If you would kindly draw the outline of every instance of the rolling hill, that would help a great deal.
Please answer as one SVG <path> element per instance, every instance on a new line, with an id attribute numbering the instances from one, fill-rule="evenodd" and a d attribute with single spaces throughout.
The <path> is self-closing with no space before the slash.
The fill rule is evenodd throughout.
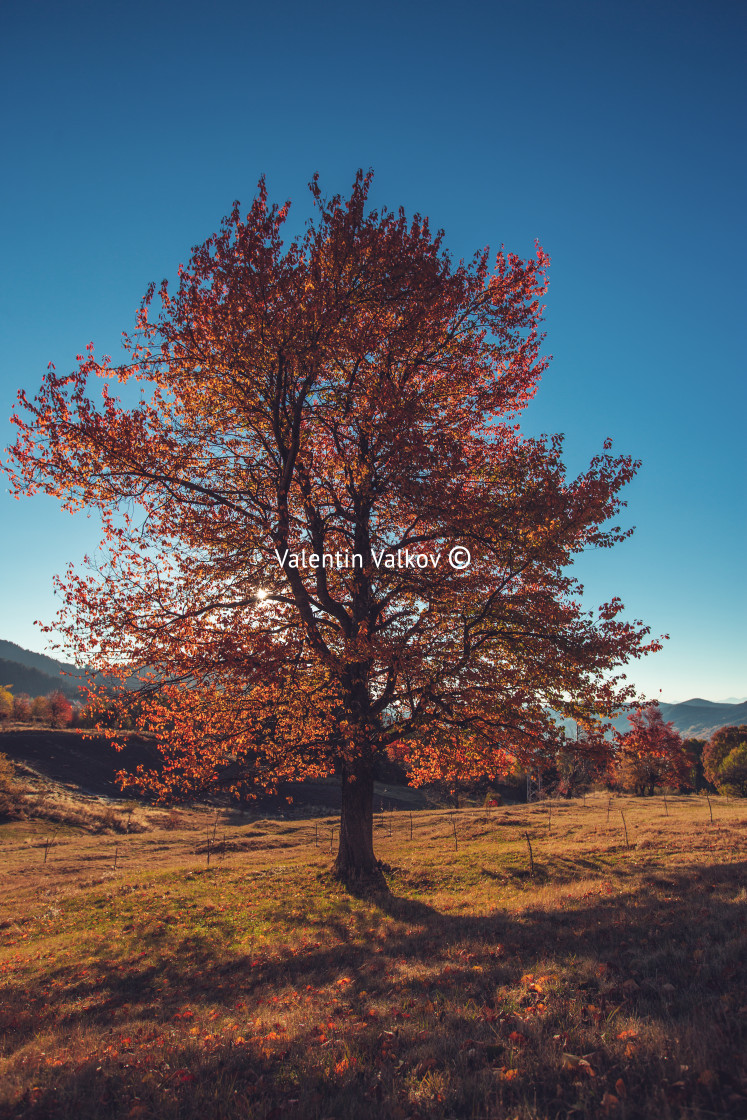
<path id="1" fill-rule="evenodd" d="M 700 698 L 695 698 L 679 704 L 660 703 L 660 707 L 664 721 L 671 721 L 684 738 L 694 738 L 707 739 L 722 726 L 747 724 L 747 702 L 735 704 L 725 703 L 716 703 Z"/>
<path id="2" fill-rule="evenodd" d="M 735 703 L 718 703 L 699 698 L 694 698 L 687 701 L 675 704 L 660 702 L 659 706 L 665 722 L 671 722 L 683 738 L 709 739 L 714 732 L 723 726 L 747 724 L 747 702 Z M 618 731 L 624 732 L 630 729 L 626 714 L 622 714 L 613 722 Z"/>
<path id="3" fill-rule="evenodd" d="M 31 696 L 46 695 L 58 689 L 71 697 L 78 697 L 78 680 L 82 674 L 74 666 L 64 663 L 48 656 L 27 650 L 12 642 L 0 639 L 0 686 L 9 687 L 17 695 L 23 691 Z"/>
<path id="4" fill-rule="evenodd" d="M 747 702 L 733 703 L 718 703 L 698 698 L 675 704 L 660 702 L 659 706 L 665 722 L 672 722 L 675 728 L 683 738 L 709 739 L 714 732 L 724 726 L 747 724 Z M 630 730 L 627 713 L 622 713 L 611 721 L 616 730 L 622 733 Z M 575 733 L 575 723 L 571 720 L 560 720 L 567 732 L 572 738 Z"/>

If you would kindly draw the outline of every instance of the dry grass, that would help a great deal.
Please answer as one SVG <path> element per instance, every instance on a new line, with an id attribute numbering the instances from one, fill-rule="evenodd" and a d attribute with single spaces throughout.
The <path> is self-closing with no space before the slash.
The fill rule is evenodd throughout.
<path id="1" fill-rule="evenodd" d="M 190 811 L 152 813 L 147 833 L 93 836 L 68 825 L 45 852 L 46 824 L 28 819 L 0 827 L 0 972 L 4 989 L 0 1017 L 0 1115 L 21 1118 L 262 1118 L 395 1118 L 686 1117 L 743 1116 L 747 1107 L 746 1035 L 747 1009 L 743 970 L 747 804 L 715 799 L 713 825 L 705 799 L 614 799 L 597 794 L 579 802 L 479 811 L 414 813 L 395 813 L 377 819 L 376 842 L 393 893 L 387 898 L 354 898 L 328 879 L 333 819 L 244 821 L 237 815 Z M 527 832 L 533 847 L 534 875 L 530 876 Z"/>
<path id="2" fill-rule="evenodd" d="M 0 753 L 0 822 L 31 820 L 42 822 L 52 833 L 67 828 L 96 833 L 132 833 L 145 831 L 155 823 L 160 824 L 164 816 L 163 812 L 155 812 L 135 801 L 121 802 L 104 796 L 84 795 L 46 777 L 29 766 L 16 764 Z"/>

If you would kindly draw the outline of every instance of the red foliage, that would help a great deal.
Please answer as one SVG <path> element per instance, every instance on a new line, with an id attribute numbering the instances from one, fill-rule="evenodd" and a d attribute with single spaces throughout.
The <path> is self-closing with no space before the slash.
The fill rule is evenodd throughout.
<path id="1" fill-rule="evenodd" d="M 13 698 L 13 720 L 20 722 L 29 722 L 32 717 L 32 702 L 30 696 L 25 693 L 21 693 Z"/>
<path id="2" fill-rule="evenodd" d="M 71 724 L 73 717 L 73 708 L 68 698 L 60 691 L 55 691 L 48 696 L 49 709 L 51 726 L 59 728 L 66 727 Z"/>
<path id="3" fill-rule="evenodd" d="M 616 734 L 618 750 L 614 766 L 615 779 L 623 788 L 638 794 L 653 793 L 656 786 L 661 785 L 683 790 L 693 788 L 693 763 L 684 748 L 683 741 L 671 722 L 664 723 L 658 704 L 653 702 L 627 716 L 632 728 L 625 734 Z"/>
<path id="4" fill-rule="evenodd" d="M 109 561 L 84 575 L 69 571 L 60 584 L 65 603 L 60 623 L 77 657 L 111 678 L 140 673 L 142 693 L 134 712 L 127 692 L 118 701 L 138 726 L 157 731 L 166 763 L 162 774 L 140 775 L 140 782 L 166 792 L 202 789 L 220 777 L 253 788 L 285 778 L 342 773 L 344 794 L 340 865 L 373 866 L 370 808 L 374 764 L 396 742 L 416 781 L 477 777 L 518 764 L 533 765 L 556 730 L 549 709 L 581 721 L 608 717 L 633 691 L 614 670 L 658 646 L 642 624 L 621 621 L 622 603 L 614 598 L 593 617 L 583 611 L 567 566 L 584 548 L 610 546 L 629 534 L 609 523 L 623 504 L 618 495 L 638 467 L 628 456 L 613 457 L 608 441 L 583 475 L 568 479 L 561 460 L 561 438 L 523 438 L 515 423 L 545 368 L 539 327 L 549 259 L 540 247 L 529 261 L 500 250 L 491 269 L 487 249 L 455 267 L 424 218 L 366 210 L 370 178 L 359 172 L 350 198 L 325 200 L 312 182 L 317 214 L 303 238 L 284 248 L 281 235 L 288 208 L 269 207 L 264 184 L 245 218 L 236 203 L 220 232 L 195 250 L 174 296 L 164 281 L 159 315 L 152 312 L 153 285 L 142 302 L 127 364 L 115 369 L 88 350 L 68 377 L 50 369 L 34 402 L 22 395 L 11 475 L 17 492 L 57 494 L 67 509 L 95 507 L 104 519 Z M 109 388 L 114 381 L 139 382 L 143 402 L 126 409 Z M 448 563 L 454 545 L 470 549 L 472 564 L 462 571 Z M 310 564 L 309 554 L 348 557 L 348 565 Z M 86 394 L 91 374 L 106 381 L 98 403 Z"/>

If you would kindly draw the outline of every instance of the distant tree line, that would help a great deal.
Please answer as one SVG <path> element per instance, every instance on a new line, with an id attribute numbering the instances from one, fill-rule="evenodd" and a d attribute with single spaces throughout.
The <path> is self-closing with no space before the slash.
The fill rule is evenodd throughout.
<path id="1" fill-rule="evenodd" d="M 97 696 L 95 708 L 71 698 L 58 688 L 43 695 L 32 696 L 24 691 L 14 694 L 12 685 L 0 686 L 0 728 L 12 724 L 34 724 L 56 728 L 69 728 L 91 730 L 103 728 L 115 730 L 132 730 L 135 726 L 134 715 L 128 716 L 103 697 Z M 136 707 L 136 700 L 133 700 L 133 714 Z"/>
<path id="2" fill-rule="evenodd" d="M 576 797 L 593 788 L 601 787 L 641 796 L 651 795 L 662 790 L 684 793 L 705 791 L 747 797 L 747 725 L 724 727 L 713 733 L 710 740 L 681 737 L 671 722 L 665 723 L 657 704 L 653 703 L 634 711 L 628 718 L 631 728 L 625 733 L 615 732 L 612 740 L 581 729 L 577 740 L 567 747 L 549 748 L 545 765 L 529 775 L 541 796 Z M 517 769 L 515 773 L 495 777 L 487 786 L 489 792 L 508 782 L 517 795 L 528 774 Z"/>
<path id="3" fill-rule="evenodd" d="M 652 703 L 629 715 L 630 730 L 623 734 L 616 732 L 613 741 L 584 731 L 570 749 L 548 747 L 547 762 L 540 774 L 543 792 L 562 797 L 576 797 L 597 785 L 642 796 L 664 789 L 680 792 L 707 791 L 747 797 L 747 725 L 722 727 L 708 741 L 695 738 L 682 739 L 671 723 L 664 722 L 657 704 Z M 72 701 L 60 689 L 33 698 L 24 692 L 14 695 L 11 688 L 0 686 L 0 727 L 15 723 L 61 728 L 133 730 L 134 719 L 123 720 L 121 710 L 106 706 L 99 697 L 95 710 Z M 501 786 L 512 799 L 519 796 L 526 782 L 526 774 L 518 767 L 512 771 L 486 779 L 484 783 L 445 783 L 442 792 L 458 805 L 460 794 L 482 794 L 486 788 L 488 799 Z M 376 776 L 381 780 L 399 782 L 407 781 L 393 751 L 386 770 Z"/>
<path id="4" fill-rule="evenodd" d="M 651 704 L 628 717 L 632 729 L 625 734 L 617 736 L 617 746 L 611 775 L 614 783 L 627 792 L 639 794 L 653 793 L 657 788 L 669 788 L 680 792 L 708 790 L 735 796 L 747 796 L 747 725 L 727 726 L 715 731 L 708 741 L 695 738 L 682 739 L 671 723 L 664 723 L 657 704 Z"/>
<path id="5" fill-rule="evenodd" d="M 32 697 L 23 692 L 15 696 L 9 688 L 0 686 L 0 724 L 7 724 L 11 722 L 27 724 L 31 723 L 54 728 L 62 728 L 81 725 L 76 721 L 82 710 L 79 706 L 75 706 L 61 690 L 55 690 L 46 695 Z"/>
<path id="6" fill-rule="evenodd" d="M 747 797 L 747 725 L 724 727 L 715 732 L 709 740 L 681 737 L 671 722 L 665 723 L 657 704 L 652 703 L 632 713 L 628 718 L 630 729 L 624 733 L 615 732 L 614 740 L 603 742 L 589 735 L 585 751 L 558 752 L 555 764 L 548 773 L 549 785 L 559 795 L 573 796 L 597 784 L 641 796 L 654 794 L 657 790 L 671 790 L 676 792 L 707 791 Z"/>

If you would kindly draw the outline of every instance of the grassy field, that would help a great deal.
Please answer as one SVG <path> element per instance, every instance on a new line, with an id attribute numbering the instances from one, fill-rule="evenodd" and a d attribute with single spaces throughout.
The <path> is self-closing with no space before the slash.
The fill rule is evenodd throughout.
<path id="1" fill-rule="evenodd" d="M 335 1118 L 744 1117 L 747 1113 L 747 999 L 744 968 L 746 803 L 713 799 L 713 823 L 705 798 L 614 798 L 599 793 L 580 800 L 472 811 L 396 812 L 376 817 L 376 847 L 386 866 L 390 897 L 354 898 L 329 879 L 334 818 L 251 821 L 226 812 L 135 810 L 125 831 L 126 811 L 112 808 L 108 831 L 95 835 L 76 826 L 24 820 L 0 826 L 0 1117 L 48 1118 L 200 1118 Z"/>

